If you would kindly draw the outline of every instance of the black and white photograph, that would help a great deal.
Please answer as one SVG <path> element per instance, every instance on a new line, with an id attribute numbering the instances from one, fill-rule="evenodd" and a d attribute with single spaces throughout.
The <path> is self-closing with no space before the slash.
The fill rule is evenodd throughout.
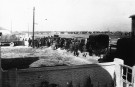
<path id="1" fill-rule="evenodd" d="M 0 0 L 0 87 L 135 87 L 135 0 Z"/>

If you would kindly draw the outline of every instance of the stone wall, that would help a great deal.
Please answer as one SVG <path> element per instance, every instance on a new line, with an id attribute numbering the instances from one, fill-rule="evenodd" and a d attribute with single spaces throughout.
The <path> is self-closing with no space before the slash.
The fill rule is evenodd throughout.
<path id="1" fill-rule="evenodd" d="M 82 65 L 76 66 L 62 66 L 50 67 L 34 68 L 22 69 L 18 70 L 14 69 L 6 71 L 3 74 L 3 78 L 4 78 L 3 82 L 3 86 L 6 87 L 44 87 L 42 83 L 45 83 L 50 85 L 55 84 L 59 86 L 57 87 L 114 87 L 115 83 L 114 78 L 115 65 L 114 62 L 109 62 L 111 63 L 95 64 Z M 53 86 L 49 86 L 47 87 L 51 87 Z M 7 85 L 8 84 L 10 85 Z"/>

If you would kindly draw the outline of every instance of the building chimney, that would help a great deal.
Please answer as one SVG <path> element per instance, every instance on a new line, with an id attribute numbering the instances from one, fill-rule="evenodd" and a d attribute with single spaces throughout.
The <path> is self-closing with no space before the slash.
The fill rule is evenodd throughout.
<path id="1" fill-rule="evenodd" d="M 131 27 L 132 25 L 131 30 L 131 37 L 135 37 L 135 15 L 131 15 L 130 17 L 132 20 L 132 24 Z"/>

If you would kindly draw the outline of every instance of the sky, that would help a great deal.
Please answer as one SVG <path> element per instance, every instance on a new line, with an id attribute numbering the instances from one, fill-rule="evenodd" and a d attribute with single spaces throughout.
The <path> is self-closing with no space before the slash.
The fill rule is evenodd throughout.
<path id="1" fill-rule="evenodd" d="M 16 31 L 32 31 L 33 11 L 33 7 L 35 7 L 35 31 L 131 31 L 131 18 L 128 17 L 134 14 L 135 14 L 135 0 L 0 0 L 0 27 L 2 27 L 9 30 Z"/>

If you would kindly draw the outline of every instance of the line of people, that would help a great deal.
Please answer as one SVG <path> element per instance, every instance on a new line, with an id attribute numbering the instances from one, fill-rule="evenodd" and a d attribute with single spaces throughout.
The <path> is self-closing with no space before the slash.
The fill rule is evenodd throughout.
<path id="1" fill-rule="evenodd" d="M 40 48 L 38 47 L 45 46 L 49 47 L 51 46 L 54 50 L 59 48 L 64 49 L 74 54 L 74 56 L 78 56 L 79 55 L 79 51 L 84 54 L 82 55 L 85 56 L 89 54 L 91 56 L 93 55 L 91 54 L 101 55 L 95 52 L 103 50 L 108 47 L 109 43 L 109 36 L 107 35 L 101 35 L 91 36 L 90 34 L 89 38 L 62 38 L 58 36 L 51 36 L 40 38 L 36 38 L 34 41 L 34 43 L 35 47 Z M 29 46 L 33 46 L 32 41 L 32 39 L 30 39 L 28 40 Z"/>

